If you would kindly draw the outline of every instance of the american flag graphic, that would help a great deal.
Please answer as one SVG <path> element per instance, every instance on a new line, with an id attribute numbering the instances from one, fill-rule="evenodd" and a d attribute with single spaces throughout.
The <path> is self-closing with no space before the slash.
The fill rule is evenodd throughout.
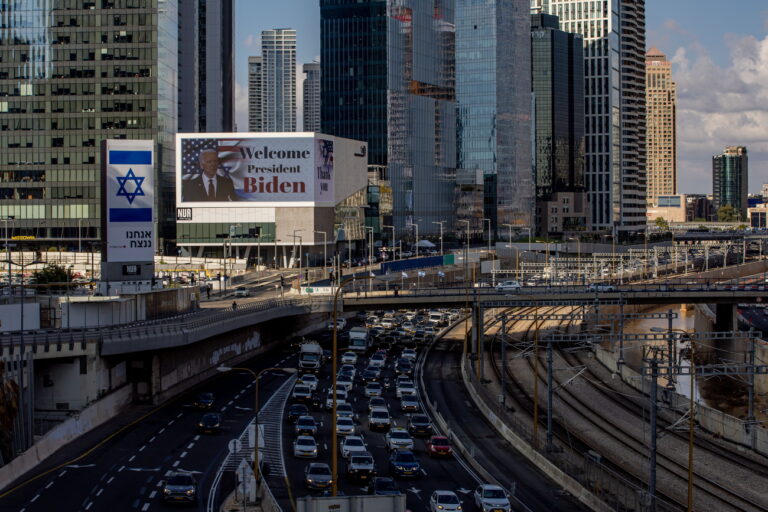
<path id="1" fill-rule="evenodd" d="M 182 177 L 186 179 L 202 172 L 199 163 L 199 159 L 200 153 L 206 150 L 217 150 L 220 161 L 220 173 L 225 174 L 234 173 L 242 160 L 241 154 L 239 151 L 239 146 L 243 141 L 243 139 L 222 139 L 200 138 L 191 138 L 187 139 L 182 139 Z"/>

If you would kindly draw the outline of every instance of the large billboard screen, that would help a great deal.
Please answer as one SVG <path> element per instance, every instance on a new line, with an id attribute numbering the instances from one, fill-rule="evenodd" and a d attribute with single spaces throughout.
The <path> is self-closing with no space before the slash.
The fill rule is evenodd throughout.
<path id="1" fill-rule="evenodd" d="M 334 201 L 333 141 L 308 136 L 292 137 L 231 137 L 227 134 L 209 135 L 194 134 L 188 135 L 179 134 L 177 140 L 177 157 L 178 161 L 177 194 L 178 204 L 186 206 L 226 206 L 243 206 L 252 207 L 257 203 L 274 203 L 293 204 Z"/>
<path id="2" fill-rule="evenodd" d="M 155 198 L 154 189 L 154 142 L 150 140 L 106 140 L 105 147 L 103 169 L 104 175 L 103 188 L 106 212 L 106 262 L 145 262 L 154 260 L 155 246 L 153 215 Z"/>

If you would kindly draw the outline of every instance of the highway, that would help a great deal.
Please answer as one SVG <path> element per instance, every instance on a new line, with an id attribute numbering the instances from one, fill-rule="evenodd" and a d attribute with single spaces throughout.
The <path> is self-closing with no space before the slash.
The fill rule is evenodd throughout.
<path id="1" fill-rule="evenodd" d="M 252 376 L 246 373 L 230 372 L 213 378 L 203 386 L 185 394 L 157 409 L 133 408 L 60 450 L 31 474 L 22 476 L 17 485 L 45 471 L 49 472 L 0 499 L 0 511 L 28 512 L 56 510 L 69 511 L 138 511 L 176 509 L 162 502 L 161 483 L 167 472 L 174 470 L 190 472 L 196 476 L 199 485 L 197 510 L 204 510 L 203 506 L 208 500 L 208 491 L 227 450 L 229 439 L 239 436 L 253 415 L 254 400 Z M 198 434 L 196 427 L 203 413 L 192 405 L 199 391 L 210 391 L 216 396 L 213 412 L 221 412 L 223 420 L 221 433 L 216 434 Z M 287 364 L 292 355 L 286 350 L 277 350 L 249 361 L 244 365 L 254 370 Z M 262 404 L 287 377 L 267 373 L 261 378 L 260 397 Z M 232 478 L 223 480 L 225 485 L 213 502 L 220 503 L 224 498 L 223 493 L 232 488 Z M 64 464 L 86 453 L 81 459 L 69 464 Z M 102 444 L 98 444 L 111 434 L 115 435 Z"/>

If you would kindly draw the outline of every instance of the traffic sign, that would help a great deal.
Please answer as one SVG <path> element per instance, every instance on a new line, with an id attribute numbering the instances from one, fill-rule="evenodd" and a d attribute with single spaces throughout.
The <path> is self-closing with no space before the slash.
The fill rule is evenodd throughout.
<path id="1" fill-rule="evenodd" d="M 235 438 L 236 439 L 231 439 L 228 444 L 228 448 L 230 453 L 235 453 L 240 451 L 241 449 L 241 443 L 239 439 Z"/>

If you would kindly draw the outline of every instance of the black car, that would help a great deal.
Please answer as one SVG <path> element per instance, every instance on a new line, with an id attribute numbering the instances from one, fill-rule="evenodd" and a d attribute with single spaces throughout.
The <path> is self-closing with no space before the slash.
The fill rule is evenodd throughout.
<path id="1" fill-rule="evenodd" d="M 309 411 L 306 405 L 302 404 L 292 404 L 289 408 L 286 416 L 288 423 L 295 423 L 300 416 L 304 416 L 309 415 Z"/>
<path id="2" fill-rule="evenodd" d="M 170 474 L 167 479 L 163 482 L 162 491 L 164 500 L 170 502 L 188 502 L 192 503 L 196 501 L 197 497 L 197 485 L 195 479 L 192 475 L 187 473 L 176 472 Z"/>
<path id="3" fill-rule="evenodd" d="M 221 426 L 221 416 L 217 413 L 205 413 L 198 423 L 198 430 L 204 433 L 219 433 Z"/>
<path id="4" fill-rule="evenodd" d="M 390 477 L 375 477 L 369 487 L 369 494 L 378 495 L 400 495 L 401 493 L 394 479 Z"/>
<path id="5" fill-rule="evenodd" d="M 373 370 L 372 370 L 367 369 L 363 371 L 362 375 L 362 379 L 365 383 L 370 382 L 377 381 L 379 377 L 380 373 Z"/>
<path id="6" fill-rule="evenodd" d="M 410 416 L 408 423 L 408 431 L 413 436 L 428 436 L 432 434 L 432 425 L 429 417 L 424 414 L 414 414 Z"/>
<path id="7" fill-rule="evenodd" d="M 398 477 L 420 478 L 422 473 L 420 463 L 412 451 L 408 450 L 395 450 L 390 457 L 389 464 L 390 473 Z"/>
<path id="8" fill-rule="evenodd" d="M 195 406 L 200 409 L 209 409 L 213 406 L 214 400 L 214 395 L 209 392 L 203 392 L 198 395 L 195 401 Z"/>
<path id="9" fill-rule="evenodd" d="M 402 362 L 398 362 L 395 367 L 395 370 L 398 375 L 404 375 L 411 376 L 413 373 L 413 364 L 409 361 Z"/>

